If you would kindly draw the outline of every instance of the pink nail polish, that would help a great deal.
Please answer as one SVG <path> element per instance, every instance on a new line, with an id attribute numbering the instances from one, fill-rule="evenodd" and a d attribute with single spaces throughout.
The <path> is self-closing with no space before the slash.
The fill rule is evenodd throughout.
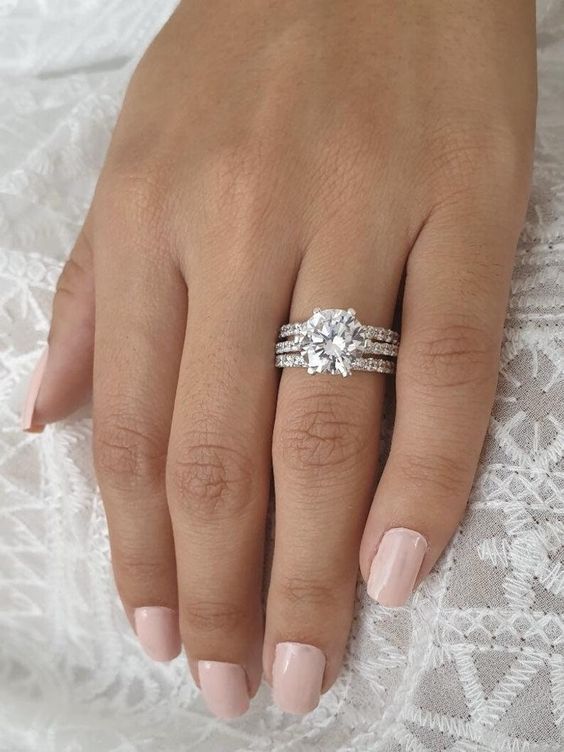
<path id="1" fill-rule="evenodd" d="M 47 364 L 48 352 L 48 346 L 46 346 L 33 371 L 30 378 L 21 418 L 21 424 L 22 430 L 29 432 L 39 433 L 43 431 L 45 425 L 34 423 L 34 414 L 36 401 Z"/>
<path id="2" fill-rule="evenodd" d="M 277 643 L 275 651 L 275 657 L 273 667 L 273 699 L 280 708 L 286 712 L 296 714 L 305 714 L 314 710 L 319 703 L 326 662 L 325 654 L 318 648 L 311 645 L 293 642 Z"/>
<path id="3" fill-rule="evenodd" d="M 415 531 L 404 528 L 395 528 L 387 531 L 382 538 L 375 556 L 371 565 L 367 586 L 368 595 L 382 605 L 389 607 L 400 607 L 409 599 L 427 549 L 427 543 L 424 537 Z"/>
<path id="4" fill-rule="evenodd" d="M 249 697 L 246 673 L 240 665 L 224 662 L 200 660 L 198 664 L 198 670 L 202 695 L 210 711 L 217 717 L 223 719 L 233 719 L 245 713 L 249 707 Z"/>
<path id="5" fill-rule="evenodd" d="M 134 610 L 134 623 L 137 636 L 144 650 L 153 660 L 161 662 L 173 660 L 181 651 L 181 643 L 177 611 L 164 607 L 141 607 Z"/>

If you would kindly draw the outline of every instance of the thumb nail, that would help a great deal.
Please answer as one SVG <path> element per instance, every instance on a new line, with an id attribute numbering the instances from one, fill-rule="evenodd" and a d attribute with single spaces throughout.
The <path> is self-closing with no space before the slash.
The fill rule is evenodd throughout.
<path id="1" fill-rule="evenodd" d="M 46 346 L 33 371 L 30 379 L 22 413 L 21 424 L 22 430 L 34 433 L 39 433 L 43 431 L 45 425 L 35 422 L 35 406 L 43 378 L 46 368 L 48 356 L 48 346 Z"/>

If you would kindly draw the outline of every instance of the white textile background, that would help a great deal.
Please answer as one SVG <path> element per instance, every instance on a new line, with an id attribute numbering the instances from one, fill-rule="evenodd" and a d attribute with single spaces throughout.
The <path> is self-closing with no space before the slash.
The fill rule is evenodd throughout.
<path id="1" fill-rule="evenodd" d="M 0 0 L 0 688 L 0 752 L 344 752 L 562 752 L 564 748 L 564 586 L 563 357 L 562 352 L 564 241 L 564 0 L 539 3 L 540 108 L 534 189 L 527 223 L 520 245 L 506 327 L 497 400 L 466 520 L 439 566 L 407 608 L 389 612 L 370 603 L 361 588 L 344 674 L 314 713 L 303 720 L 282 714 L 271 703 L 264 687 L 246 717 L 229 725 L 210 718 L 187 675 L 184 658 L 168 666 L 153 663 L 142 654 L 118 604 L 111 579 L 105 522 L 91 471 L 88 416 L 49 427 L 41 437 L 20 433 L 18 408 L 23 386 L 46 338 L 53 286 L 86 211 L 125 86 L 136 59 L 174 7 L 174 0 Z"/>

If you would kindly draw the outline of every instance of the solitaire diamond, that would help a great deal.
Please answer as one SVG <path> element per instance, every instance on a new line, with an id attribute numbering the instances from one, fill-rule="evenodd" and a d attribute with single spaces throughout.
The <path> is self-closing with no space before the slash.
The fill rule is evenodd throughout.
<path id="1" fill-rule="evenodd" d="M 320 310 L 316 309 L 311 317 L 302 325 L 301 332 L 296 336 L 298 341 L 304 361 L 309 373 L 319 373 L 340 374 L 345 377 L 351 373 L 353 361 L 363 350 L 365 343 L 365 337 L 354 310 L 330 309 Z"/>

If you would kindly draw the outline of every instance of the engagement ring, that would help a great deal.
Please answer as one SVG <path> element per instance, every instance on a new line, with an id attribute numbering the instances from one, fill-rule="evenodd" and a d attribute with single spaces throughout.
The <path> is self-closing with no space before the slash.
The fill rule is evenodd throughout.
<path id="1" fill-rule="evenodd" d="M 280 368 L 291 367 L 305 367 L 310 374 L 318 373 L 339 374 L 346 378 L 353 371 L 364 371 L 391 374 L 395 373 L 395 358 L 398 352 L 399 334 L 389 329 L 362 324 L 356 317 L 356 312 L 352 309 L 316 309 L 307 321 L 286 324 L 281 327 L 275 349 L 275 365 Z M 369 356 L 385 356 L 378 358 Z"/>

